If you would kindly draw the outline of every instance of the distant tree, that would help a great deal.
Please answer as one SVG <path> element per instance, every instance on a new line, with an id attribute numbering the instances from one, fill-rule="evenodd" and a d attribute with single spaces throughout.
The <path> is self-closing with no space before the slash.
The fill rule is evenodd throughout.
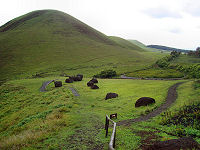
<path id="1" fill-rule="evenodd" d="M 117 74 L 115 73 L 117 72 L 111 69 L 108 70 L 105 70 L 100 72 L 99 74 L 95 75 L 94 76 L 94 77 L 99 78 L 111 78 L 116 76 Z"/>

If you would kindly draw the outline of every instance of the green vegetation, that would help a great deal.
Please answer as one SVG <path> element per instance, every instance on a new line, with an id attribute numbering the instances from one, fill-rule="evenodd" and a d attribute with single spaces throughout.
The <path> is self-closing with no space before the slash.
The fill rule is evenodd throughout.
<path id="1" fill-rule="evenodd" d="M 170 55 L 164 57 L 156 61 L 156 63 L 151 66 L 147 67 L 147 68 L 136 71 L 132 73 L 127 73 L 127 76 L 139 77 L 140 78 L 144 77 L 149 78 L 180 78 L 184 77 L 185 73 L 181 71 L 183 70 L 177 69 L 179 65 L 172 65 L 171 63 L 172 61 L 177 59 L 180 55 L 180 52 L 172 51 Z"/>
<path id="2" fill-rule="evenodd" d="M 56 76 L 63 74 L 71 75 L 81 73 L 86 76 L 90 77 L 105 69 L 115 69 L 119 74 L 136 70 L 143 68 L 154 62 L 159 58 L 163 57 L 163 54 L 144 51 L 139 47 L 123 39 L 115 40 L 101 33 L 69 15 L 55 10 L 42 10 L 40 11 L 35 11 L 14 19 L 1 27 L 0 28 L 0 53 L 1 51 L 0 60 L 0 79 L 3 80 L 38 77 L 37 75 L 44 77 L 55 75 Z"/>
<path id="3" fill-rule="evenodd" d="M 86 86 L 86 82 L 90 79 L 85 79 L 80 82 L 76 82 L 72 84 L 68 84 L 64 83 L 63 87 L 59 88 L 54 88 L 52 83 L 48 86 L 48 92 L 39 92 L 39 88 L 43 81 L 53 79 L 51 78 L 40 78 L 36 79 L 14 80 L 6 83 L 1 86 L 1 100 L 0 105 L 1 109 L 0 116 L 0 120 L 1 124 L 0 129 L 0 141 L 1 149 L 12 148 L 54 148 L 63 147 L 69 149 L 85 149 L 99 147 L 106 147 L 109 140 L 109 138 L 105 138 L 105 131 L 99 128 L 104 125 L 105 115 L 117 112 L 119 117 L 116 121 L 132 118 L 135 118 L 145 113 L 146 110 L 151 110 L 160 105 L 164 101 L 168 88 L 178 81 L 159 81 L 131 80 L 109 79 L 99 79 L 98 85 L 101 89 L 95 90 L 90 89 Z M 117 132 L 117 145 L 123 149 L 138 145 L 140 141 L 140 137 L 135 136 L 130 133 L 130 129 L 121 127 Z M 134 108 L 135 101 L 142 96 L 154 97 L 156 100 L 156 104 L 148 106 L 149 107 Z M 105 101 L 104 98 L 107 92 L 115 92 L 119 94 L 118 98 Z M 69 89 L 73 85 L 81 96 L 79 97 L 74 97 Z M 58 77 L 56 78 L 64 82 L 65 78 L 63 77 Z M 134 136 L 125 136 L 128 138 L 120 138 L 125 134 L 132 135 Z M 133 139 L 137 139 L 128 144 L 126 143 Z M 111 135 L 111 127 L 109 133 Z M 87 144 L 92 142 L 94 144 Z M 123 145 L 124 143 L 128 145 Z"/>
<path id="4" fill-rule="evenodd" d="M 102 70 L 99 74 L 95 75 L 94 76 L 94 77 L 99 78 L 111 78 L 116 76 L 117 75 L 116 71 L 112 70 L 104 70 L 103 72 Z"/>
<path id="5" fill-rule="evenodd" d="M 190 78 L 200 78 L 200 61 L 198 57 L 194 56 L 181 55 L 177 52 L 171 52 L 170 56 L 153 49 L 149 48 L 137 41 L 127 40 L 117 37 L 109 37 L 99 32 L 67 14 L 53 10 L 42 10 L 32 12 L 14 19 L 0 27 L 0 80 L 1 84 L 0 89 L 0 149 L 107 149 L 108 143 L 113 129 L 109 127 L 109 136 L 105 138 L 104 122 L 106 114 L 118 113 L 118 118 L 114 120 L 117 122 L 123 120 L 136 118 L 149 113 L 157 108 L 164 103 L 169 87 L 181 81 L 141 80 L 105 79 L 99 79 L 99 89 L 95 90 L 88 88 L 86 83 L 90 80 L 88 77 L 111 78 L 126 72 L 130 76 L 138 77 L 159 78 L 177 78 L 181 77 Z M 186 136 L 192 136 L 200 143 L 199 125 L 200 109 L 200 84 L 199 80 L 194 81 L 189 80 L 178 88 L 178 100 L 166 111 L 154 118 L 149 122 L 141 122 L 135 123 L 129 126 L 121 126 L 117 128 L 116 149 L 138 149 L 144 140 L 149 134 L 160 140 L 164 140 Z M 155 99 L 157 103 L 144 107 L 135 108 L 135 101 L 141 97 L 151 97 Z M 63 86 L 59 88 L 55 88 L 53 83 L 47 86 L 47 92 L 40 92 L 39 89 L 42 83 L 53 79 L 59 80 L 63 82 Z M 79 73 L 84 75 L 83 81 L 71 83 L 64 83 L 66 75 L 78 74 Z M 105 100 L 105 95 L 110 92 L 116 93 L 120 96 L 114 99 Z M 75 97 L 69 88 L 75 88 L 81 96 Z"/>
<path id="6" fill-rule="evenodd" d="M 163 54 L 163 51 L 158 49 L 148 47 L 142 43 L 136 40 L 127 40 L 130 42 L 135 45 L 136 45 L 145 50 L 153 52 L 160 52 L 158 53 L 162 52 Z M 164 51 L 166 53 L 170 53 L 168 51 Z"/>
<path id="7" fill-rule="evenodd" d="M 178 71 L 174 69 L 169 69 L 165 68 L 167 69 L 155 68 L 151 68 L 149 69 L 145 69 L 133 72 L 134 73 L 127 73 L 127 76 L 133 77 L 144 78 L 180 78 L 184 77 L 184 74 L 179 71 Z"/>
<path id="8" fill-rule="evenodd" d="M 146 47 L 157 49 L 168 51 L 169 51 L 172 52 L 170 51 L 184 52 L 189 52 L 190 50 L 179 49 L 165 46 L 159 45 L 149 45 Z"/>
<path id="9" fill-rule="evenodd" d="M 143 48 L 129 41 L 119 37 L 114 36 L 110 36 L 110 39 L 114 41 L 119 45 L 124 48 L 131 49 L 139 51 L 145 51 Z"/>

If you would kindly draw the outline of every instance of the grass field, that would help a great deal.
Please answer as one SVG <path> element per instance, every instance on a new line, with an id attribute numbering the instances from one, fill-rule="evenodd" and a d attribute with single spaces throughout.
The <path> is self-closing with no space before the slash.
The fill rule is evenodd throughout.
<path id="1" fill-rule="evenodd" d="M 105 138 L 105 130 L 101 129 L 104 124 L 106 114 L 118 113 L 118 117 L 117 121 L 126 119 L 135 118 L 159 106 L 164 102 L 167 93 L 167 89 L 172 85 L 179 81 L 157 81 L 135 80 L 109 79 L 100 79 L 98 85 L 101 88 L 97 90 L 93 90 L 86 86 L 86 84 L 89 79 L 85 77 L 83 81 L 70 84 L 65 84 L 60 88 L 54 88 L 52 83 L 49 86 L 47 92 L 39 92 L 39 88 L 43 82 L 55 78 L 40 78 L 36 79 L 14 80 L 8 82 L 1 86 L 1 97 L 0 108 L 1 106 L 0 119 L 1 123 L 0 130 L 0 141 L 1 149 L 10 149 L 21 148 L 38 149 L 36 148 L 51 149 L 63 148 L 70 149 L 95 149 L 95 147 L 103 148 L 107 149 L 109 138 Z M 160 126 L 157 121 L 150 123 L 138 123 L 129 127 L 117 127 L 117 148 L 120 149 L 135 148 L 139 146 L 142 138 L 134 132 L 136 128 L 140 130 L 139 126 L 155 126 L 159 129 L 164 126 Z M 156 104 L 147 107 L 134 108 L 135 101 L 139 98 L 144 96 L 148 96 L 156 99 Z M 195 98 L 191 96 L 194 92 L 191 88 L 191 81 L 185 86 L 183 85 L 179 88 L 180 94 L 189 89 L 187 96 L 181 95 L 180 96 L 181 101 L 187 103 L 188 99 Z M 105 95 L 109 92 L 115 92 L 119 94 L 118 98 L 105 101 Z M 75 98 L 69 89 L 72 86 L 77 90 L 81 96 Z M 61 77 L 54 77 L 64 82 L 65 78 Z M 179 101 L 172 108 L 179 108 Z M 110 127 L 109 136 L 112 129 Z"/>

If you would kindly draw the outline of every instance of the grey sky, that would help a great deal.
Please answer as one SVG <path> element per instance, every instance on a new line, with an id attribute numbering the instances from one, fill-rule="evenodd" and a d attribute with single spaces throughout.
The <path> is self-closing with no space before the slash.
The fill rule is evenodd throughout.
<path id="1" fill-rule="evenodd" d="M 198 46 L 200 46 L 200 0 L 7 0 L 1 2 L 0 9 L 0 25 L 2 25 L 8 21 L 14 18 L 27 13 L 34 10 L 47 9 L 54 9 L 58 10 L 63 11 L 71 15 L 92 27 L 102 32 L 107 35 L 111 36 L 118 36 L 127 39 L 135 39 L 140 41 L 146 44 L 157 44 L 174 47 L 181 48 L 190 49 L 194 49 Z"/>

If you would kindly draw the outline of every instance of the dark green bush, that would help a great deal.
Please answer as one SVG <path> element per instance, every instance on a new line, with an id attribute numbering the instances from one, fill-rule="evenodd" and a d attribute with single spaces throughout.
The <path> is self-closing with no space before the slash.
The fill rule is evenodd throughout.
<path id="1" fill-rule="evenodd" d="M 111 78 L 116 76 L 116 74 L 117 76 L 116 71 L 109 69 L 111 70 L 106 70 L 102 71 L 98 74 L 93 76 L 96 78 Z"/>

